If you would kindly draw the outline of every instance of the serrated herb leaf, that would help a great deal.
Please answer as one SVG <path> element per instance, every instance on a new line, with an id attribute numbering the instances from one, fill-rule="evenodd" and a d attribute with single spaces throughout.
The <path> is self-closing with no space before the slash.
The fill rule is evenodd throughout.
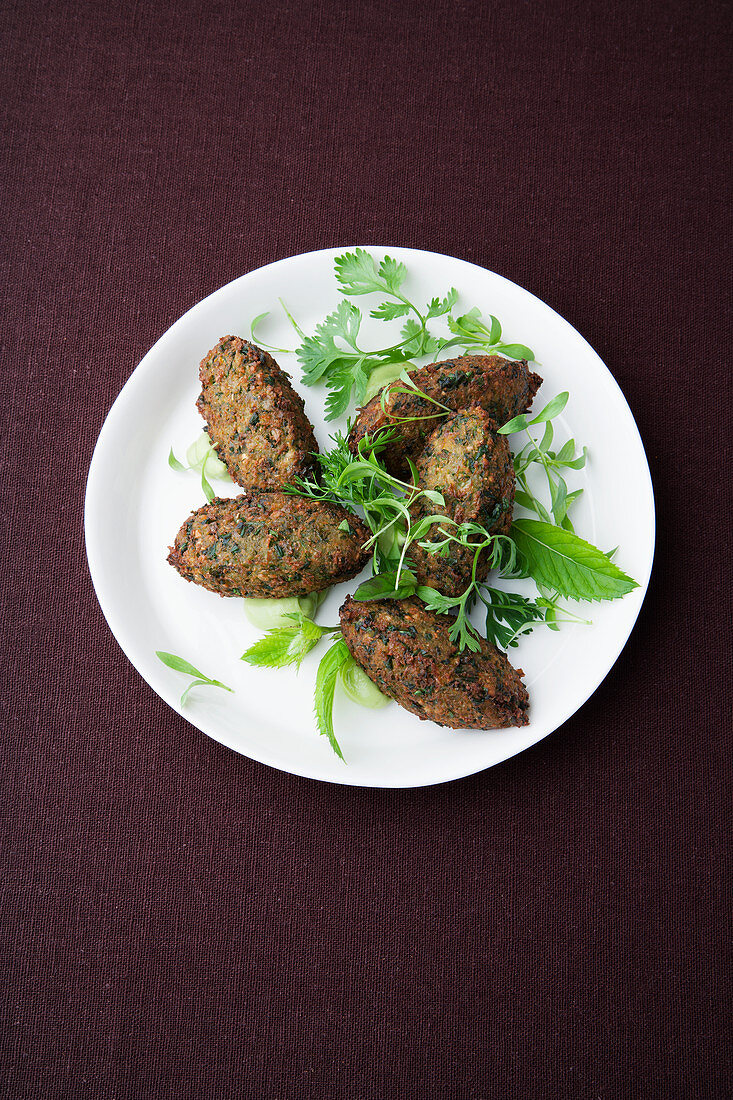
<path id="1" fill-rule="evenodd" d="M 299 668 L 304 658 L 315 646 L 326 631 L 304 615 L 291 616 L 296 620 L 296 625 L 289 627 L 279 627 L 271 629 L 265 636 L 246 650 L 241 659 L 255 666 L 277 668 L 284 667 L 294 664 Z"/>
<path id="2" fill-rule="evenodd" d="M 384 302 L 369 313 L 372 318 L 388 321 L 407 315 L 410 310 L 410 306 L 402 302 Z"/>
<path id="3" fill-rule="evenodd" d="M 455 288 L 451 288 L 446 296 L 442 299 L 435 297 L 429 302 L 426 316 L 426 320 L 439 317 L 449 313 L 457 301 L 458 293 Z"/>
<path id="4" fill-rule="evenodd" d="M 388 256 L 381 261 L 379 268 L 379 273 L 385 284 L 392 293 L 397 294 L 407 275 L 407 269 L 404 264 Z"/>
<path id="5" fill-rule="evenodd" d="M 553 589 L 563 596 L 577 600 L 601 600 L 620 598 L 639 585 L 619 569 L 598 549 L 571 532 L 551 524 L 529 519 L 519 519 L 512 526 L 512 536 L 532 578 L 536 581 Z"/>
<path id="6" fill-rule="evenodd" d="M 319 732 L 328 738 L 333 750 L 339 758 L 345 762 L 343 754 L 334 733 L 333 722 L 333 705 L 336 683 L 340 669 L 350 658 L 349 650 L 342 638 L 338 638 L 324 655 L 319 664 L 316 679 L 314 702 L 315 714 Z"/>

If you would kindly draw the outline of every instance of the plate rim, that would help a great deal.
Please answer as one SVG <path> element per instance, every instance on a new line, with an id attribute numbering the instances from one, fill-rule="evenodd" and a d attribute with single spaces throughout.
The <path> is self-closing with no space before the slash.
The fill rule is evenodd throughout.
<path id="1" fill-rule="evenodd" d="M 239 755 L 285 773 L 316 781 L 375 790 L 399 789 L 406 790 L 441 785 L 489 770 L 522 753 L 553 734 L 586 704 L 613 669 L 633 632 L 648 592 L 656 551 L 656 504 L 649 462 L 636 419 L 620 385 L 604 361 L 582 334 L 558 312 L 532 292 L 500 274 L 467 260 L 442 253 L 394 244 L 349 244 L 298 253 L 280 258 L 245 272 L 212 291 L 189 308 L 162 333 L 133 369 L 107 411 L 93 450 L 86 481 L 83 516 L 87 564 L 98 603 L 108 627 L 124 654 L 150 689 L 195 729 Z M 111 434 L 124 407 L 150 368 L 146 364 L 153 357 L 159 345 L 196 313 L 204 309 L 209 300 L 240 280 L 293 260 L 338 255 L 358 248 L 383 252 L 404 252 L 416 258 L 423 256 L 433 259 L 455 261 L 483 275 L 488 274 L 527 295 L 569 328 L 606 373 L 626 408 L 643 461 L 644 480 L 649 499 L 650 551 L 644 578 L 637 591 L 638 605 L 625 637 L 612 651 L 613 655 L 606 670 L 577 705 L 573 706 L 552 729 L 542 733 L 518 749 L 513 748 L 499 759 L 481 766 L 461 766 L 441 777 L 416 782 L 374 783 L 343 777 L 319 775 L 316 769 L 292 768 L 267 758 L 266 754 L 246 752 L 209 728 L 206 720 L 195 721 L 183 709 L 173 693 L 160 690 L 150 682 L 124 641 L 124 633 L 109 605 L 100 578 L 101 547 L 95 540 L 92 521 L 106 436 Z"/>

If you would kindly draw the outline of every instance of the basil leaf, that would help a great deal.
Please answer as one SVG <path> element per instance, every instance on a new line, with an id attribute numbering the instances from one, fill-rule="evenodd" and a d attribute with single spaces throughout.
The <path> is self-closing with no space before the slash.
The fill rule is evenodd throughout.
<path id="1" fill-rule="evenodd" d="M 177 471 L 181 472 L 185 472 L 186 468 L 175 456 L 172 447 L 168 457 L 168 463 L 171 468 Z"/>
<path id="2" fill-rule="evenodd" d="M 618 598 L 638 587 L 638 583 L 617 568 L 600 550 L 571 532 L 551 524 L 529 519 L 519 519 L 512 525 L 512 537 L 526 563 L 529 574 L 537 583 L 546 585 L 566 597 L 578 600 L 601 600 Z"/>

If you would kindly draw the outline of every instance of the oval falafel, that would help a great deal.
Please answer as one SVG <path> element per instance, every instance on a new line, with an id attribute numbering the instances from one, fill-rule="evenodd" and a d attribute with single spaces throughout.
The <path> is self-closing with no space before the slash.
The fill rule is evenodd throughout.
<path id="1" fill-rule="evenodd" d="M 523 673 L 512 666 L 502 652 L 482 638 L 480 652 L 460 651 L 448 637 L 449 623 L 444 616 L 428 611 L 417 598 L 360 602 L 348 597 L 340 611 L 342 635 L 355 661 L 383 693 L 420 718 L 455 729 L 493 729 L 527 725 L 529 700 L 527 691 L 520 678 Z"/>
<path id="2" fill-rule="evenodd" d="M 541 377 L 530 370 L 525 360 L 515 361 L 498 356 L 465 355 L 454 359 L 427 365 L 411 373 L 410 378 L 418 388 L 434 400 L 454 411 L 480 406 L 500 426 L 519 414 L 528 410 L 542 381 Z M 416 393 L 408 392 L 404 382 L 398 380 L 385 387 L 360 410 L 349 436 L 349 447 L 354 454 L 361 439 L 367 434 L 373 436 L 386 428 L 394 428 L 399 434 L 382 452 L 381 459 L 389 472 L 398 477 L 405 477 L 409 470 L 407 458 L 416 458 L 436 424 L 435 414 L 440 411 L 435 404 Z M 384 409 L 381 400 L 385 394 Z"/>
<path id="3" fill-rule="evenodd" d="M 457 523 L 473 522 L 484 528 L 488 534 L 507 534 L 511 526 L 515 487 L 515 474 L 507 437 L 496 434 L 496 424 L 482 408 L 473 408 L 447 418 L 434 430 L 416 461 L 419 488 L 440 491 L 446 506 L 434 505 L 420 497 L 411 509 L 412 522 L 441 511 Z M 413 563 L 418 581 L 447 595 L 458 596 L 464 592 L 472 578 L 474 550 L 452 542 L 441 552 L 430 552 L 414 542 L 408 547 L 408 556 Z M 488 572 L 488 552 L 482 551 L 477 564 L 476 579 L 483 580 Z M 444 541 L 438 525 L 434 525 L 421 541 Z"/>
<path id="4" fill-rule="evenodd" d="M 213 445 L 233 480 L 245 488 L 271 491 L 292 483 L 296 477 L 307 475 L 313 464 L 313 456 L 318 450 L 312 427 L 305 413 L 303 400 L 292 387 L 287 375 L 267 352 L 238 337 L 224 336 L 201 362 L 199 372 L 202 390 L 197 402 L 198 409 L 207 422 L 206 428 Z"/>
<path id="5" fill-rule="evenodd" d="M 340 505 L 279 493 L 250 493 L 231 499 L 216 498 L 191 514 L 178 533 L 167 560 L 184 578 L 223 596 L 270 598 L 308 595 L 355 577 L 367 562 L 370 553 L 362 547 L 371 535 L 362 522 Z"/>

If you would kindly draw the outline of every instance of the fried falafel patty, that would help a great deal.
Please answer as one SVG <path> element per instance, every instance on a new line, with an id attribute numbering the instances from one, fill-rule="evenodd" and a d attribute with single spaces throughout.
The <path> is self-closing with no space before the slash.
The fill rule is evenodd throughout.
<path id="1" fill-rule="evenodd" d="M 498 356 L 465 355 L 454 359 L 427 365 L 411 373 L 410 377 L 416 386 L 431 398 L 454 411 L 475 407 L 483 408 L 499 426 L 528 409 L 542 381 L 541 377 L 529 369 L 526 360 L 514 361 Z M 349 435 L 349 447 L 354 454 L 361 439 L 367 434 L 372 435 L 392 426 L 399 434 L 399 438 L 392 440 L 382 453 L 382 460 L 389 472 L 398 477 L 404 477 L 409 471 L 407 457 L 416 458 L 436 424 L 435 415 L 442 410 L 416 393 L 405 392 L 405 383 L 398 380 L 385 387 L 361 409 Z M 382 408 L 382 398 L 386 390 L 385 409 Z"/>
<path id="2" fill-rule="evenodd" d="M 306 474 L 313 465 L 313 455 L 318 449 L 312 427 L 304 411 L 304 402 L 291 386 L 288 376 L 267 352 L 238 337 L 224 336 L 201 362 L 199 373 L 203 390 L 197 400 L 198 409 L 207 422 L 206 429 L 214 447 L 235 482 L 248 489 L 275 490 Z"/>
<path id="3" fill-rule="evenodd" d="M 355 661 L 382 692 L 419 717 L 455 729 L 492 729 L 527 725 L 529 700 L 521 675 L 495 646 L 482 638 L 480 652 L 460 651 L 448 638 L 449 620 L 429 610 L 417 599 L 357 602 L 349 596 L 339 612 L 343 637 Z"/>
<path id="4" fill-rule="evenodd" d="M 507 437 L 497 434 L 495 423 L 482 408 L 474 408 L 447 418 L 432 432 L 416 462 L 419 488 L 441 491 L 445 501 L 445 508 L 420 498 L 411 509 L 412 522 L 436 513 L 444 513 L 458 523 L 473 522 L 483 527 L 490 534 L 507 534 L 511 526 L 515 487 L 515 475 Z M 449 542 L 446 553 L 432 553 L 414 542 L 408 547 L 408 557 L 412 560 L 419 583 L 432 587 L 447 595 L 458 596 L 464 592 L 472 578 L 474 550 Z M 488 572 L 488 554 L 485 550 L 479 557 L 475 579 L 483 580 Z M 435 542 L 444 540 L 436 523 L 421 541 Z"/>
<path id="5" fill-rule="evenodd" d="M 212 502 L 194 511 L 179 531 L 167 560 L 184 578 L 223 596 L 270 598 L 306 595 L 353 578 L 362 570 L 370 555 L 362 547 L 371 535 L 361 521 L 339 505 L 278 493 L 250 493 L 231 499 L 214 498 Z"/>

